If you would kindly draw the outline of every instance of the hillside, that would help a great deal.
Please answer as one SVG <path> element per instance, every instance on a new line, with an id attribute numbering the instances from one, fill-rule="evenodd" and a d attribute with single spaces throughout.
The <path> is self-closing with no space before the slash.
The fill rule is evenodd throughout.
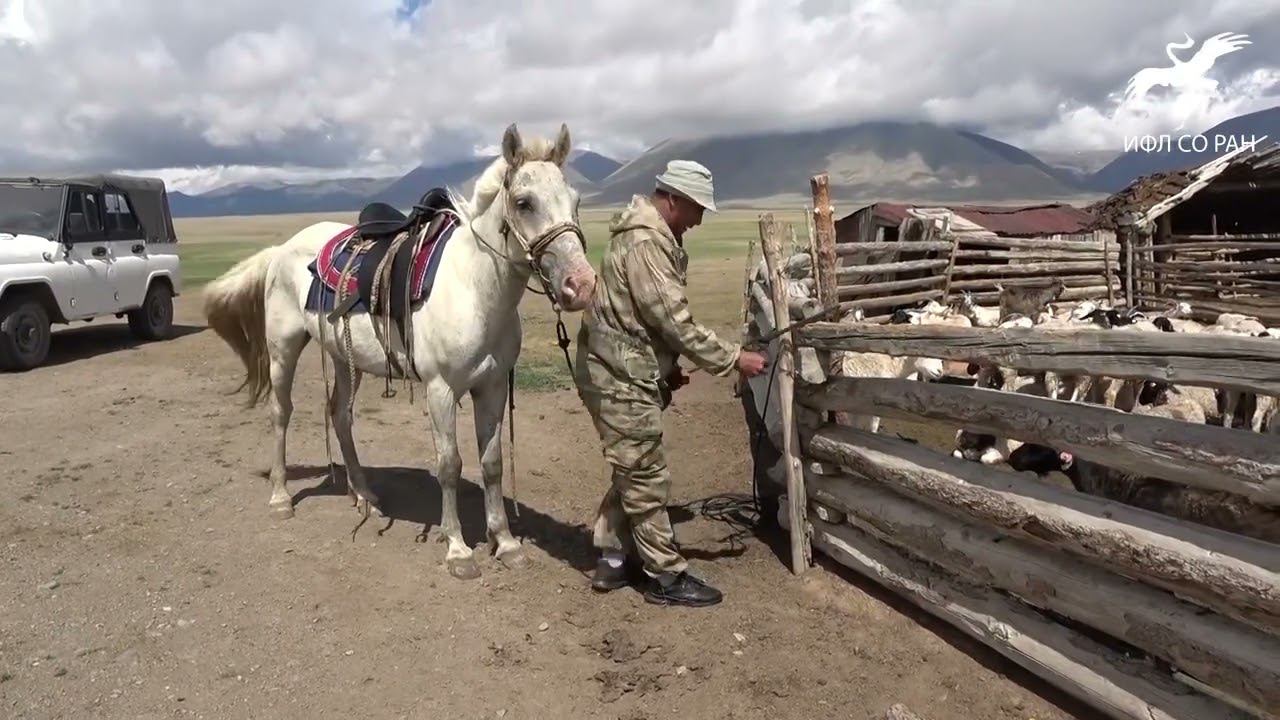
<path id="1" fill-rule="evenodd" d="M 1023 150 L 984 136 L 925 123 L 875 122 L 811 132 L 761 134 L 693 140 L 670 140 L 659 143 L 609 177 L 587 201 L 597 205 L 623 203 L 633 194 L 648 192 L 668 161 L 677 157 L 700 161 L 713 171 L 718 202 L 737 204 L 803 200 L 807 195 L 810 175 L 825 171 L 830 174 L 833 198 L 840 200 L 903 200 L 935 202 L 1069 199 L 1085 192 L 1065 171 L 1050 167 Z"/>
<path id="2" fill-rule="evenodd" d="M 1221 123 L 1203 132 L 1208 139 L 1208 149 L 1204 152 L 1182 152 L 1175 146 L 1169 151 L 1144 152 L 1139 150 L 1124 153 L 1093 175 L 1089 181 L 1091 187 L 1104 192 L 1116 192 L 1130 184 L 1133 180 L 1153 173 L 1184 169 L 1200 165 L 1234 148 L 1224 147 L 1214 151 L 1215 136 L 1246 137 L 1267 135 L 1268 143 L 1280 140 L 1280 106 L 1268 109 L 1236 117 Z"/>
<path id="3" fill-rule="evenodd" d="M 357 208 L 368 198 L 393 182 L 396 178 L 352 178 L 348 179 L 332 179 L 308 183 L 289 184 L 278 182 L 244 183 L 221 187 L 198 195 L 189 195 L 171 190 L 169 196 L 172 214 L 176 217 L 193 217 L 341 211 Z"/>
<path id="4" fill-rule="evenodd" d="M 170 204 L 175 217 L 184 217 L 345 211 L 357 210 L 369 202 L 378 200 L 406 209 L 431 188 L 448 185 L 465 194 L 471 191 L 476 178 L 494 160 L 491 156 L 440 166 L 419 166 L 402 177 L 337 179 L 293 184 L 275 181 L 229 185 L 198 195 L 170 192 Z M 616 161 L 594 152 L 580 150 L 570 154 L 568 178 L 582 193 L 594 191 L 598 180 L 602 180 L 622 165 Z"/>

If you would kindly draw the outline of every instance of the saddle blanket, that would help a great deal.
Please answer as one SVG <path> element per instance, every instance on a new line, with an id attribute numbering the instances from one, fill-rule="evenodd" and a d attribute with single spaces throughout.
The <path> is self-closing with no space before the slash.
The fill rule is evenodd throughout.
<path id="1" fill-rule="evenodd" d="M 307 311 L 328 312 L 336 306 L 338 282 L 352 252 L 350 243 L 355 237 L 357 228 L 350 227 L 326 242 L 308 268 L 311 272 L 312 278 L 305 305 Z M 410 299 L 414 302 L 425 300 L 429 295 L 445 248 L 458 224 L 457 218 L 449 214 L 434 235 L 425 239 L 413 258 L 410 282 Z M 346 285 L 346 296 L 358 295 L 358 278 L 361 266 L 370 256 L 366 253 L 358 257 L 353 264 Z M 369 312 L 367 298 L 362 297 L 351 307 L 351 312 Z"/>

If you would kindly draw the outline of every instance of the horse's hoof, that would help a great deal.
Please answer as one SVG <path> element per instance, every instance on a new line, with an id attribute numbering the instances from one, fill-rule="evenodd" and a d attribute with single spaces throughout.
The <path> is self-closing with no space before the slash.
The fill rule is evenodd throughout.
<path id="1" fill-rule="evenodd" d="M 366 514 L 375 518 L 385 518 L 386 514 L 379 508 L 377 499 L 367 499 L 361 498 L 356 502 L 355 506 L 358 513 Z"/>
<path id="2" fill-rule="evenodd" d="M 527 555 L 522 547 L 517 547 L 505 552 L 500 552 L 495 556 L 501 564 L 508 569 L 517 570 L 527 568 L 531 563 Z"/>
<path id="3" fill-rule="evenodd" d="M 461 580 L 470 580 L 479 578 L 481 574 L 480 569 L 478 565 L 473 558 L 466 558 L 446 560 L 450 575 Z"/>
<path id="4" fill-rule="evenodd" d="M 291 500 L 280 503 L 273 503 L 269 505 L 269 513 L 272 518 L 278 520 L 286 520 L 294 517 L 294 511 Z"/>

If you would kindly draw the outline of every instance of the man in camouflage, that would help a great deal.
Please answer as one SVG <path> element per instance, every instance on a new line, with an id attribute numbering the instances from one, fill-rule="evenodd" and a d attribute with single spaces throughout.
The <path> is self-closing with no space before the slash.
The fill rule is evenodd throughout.
<path id="1" fill-rule="evenodd" d="M 601 592 L 623 587 L 643 568 L 646 600 L 659 604 L 712 605 L 723 599 L 720 592 L 687 572 L 687 563 L 678 551 L 666 508 L 671 488 L 663 445 L 662 412 L 670 403 L 671 393 L 687 381 L 677 363 L 682 355 L 706 372 L 725 377 L 736 368 L 748 378 L 764 371 L 766 357 L 721 339 L 691 317 L 685 292 L 688 257 L 682 246 L 684 233 L 701 223 L 704 210 L 715 211 L 711 173 L 699 163 L 675 159 L 656 180 L 656 188 L 649 197 L 638 195 L 610 223 L 611 239 L 602 264 L 594 300 L 584 313 L 577 344 L 576 385 L 600 436 L 610 472 L 610 486 L 600 506 L 594 528 L 594 545 L 602 552 L 591 586 Z"/>

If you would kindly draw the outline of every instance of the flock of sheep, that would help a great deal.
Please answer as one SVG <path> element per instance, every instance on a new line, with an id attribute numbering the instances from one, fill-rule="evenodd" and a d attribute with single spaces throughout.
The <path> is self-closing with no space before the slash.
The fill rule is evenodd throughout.
<path id="1" fill-rule="evenodd" d="M 962 429 L 956 431 L 954 457 L 990 465 L 1003 464 L 1044 477 L 1053 472 L 1063 472 L 1080 491 L 1273 542 L 1280 542 L 1280 508 L 1261 506 L 1239 495 L 1190 487 L 1150 477 L 1134 476 L 1047 447 Z M 1253 431 L 1280 434 L 1276 398 L 1159 382 L 1043 373 L 1026 373 L 993 365 L 970 365 L 966 370 L 977 387 L 1108 406 L 1121 411 L 1198 423 L 1219 423 L 1227 427 L 1242 425 Z M 1060 286 L 1047 289 L 1010 288 L 1003 291 L 1001 307 L 978 306 L 967 293 L 949 306 L 930 300 L 919 308 L 895 312 L 890 323 L 933 324 L 968 327 L 1195 333 L 1280 338 L 1280 328 L 1267 328 L 1252 317 L 1223 312 L 1212 325 L 1190 320 L 1191 308 L 1183 301 L 1167 311 L 1150 315 L 1093 301 L 1059 306 L 1048 300 Z M 877 353 L 844 352 L 840 354 L 841 371 L 845 376 L 938 380 L 945 374 L 943 361 L 937 358 L 893 357 Z M 879 417 L 851 417 L 854 427 L 878 432 Z M 861 311 L 855 310 L 844 321 L 863 322 Z"/>

